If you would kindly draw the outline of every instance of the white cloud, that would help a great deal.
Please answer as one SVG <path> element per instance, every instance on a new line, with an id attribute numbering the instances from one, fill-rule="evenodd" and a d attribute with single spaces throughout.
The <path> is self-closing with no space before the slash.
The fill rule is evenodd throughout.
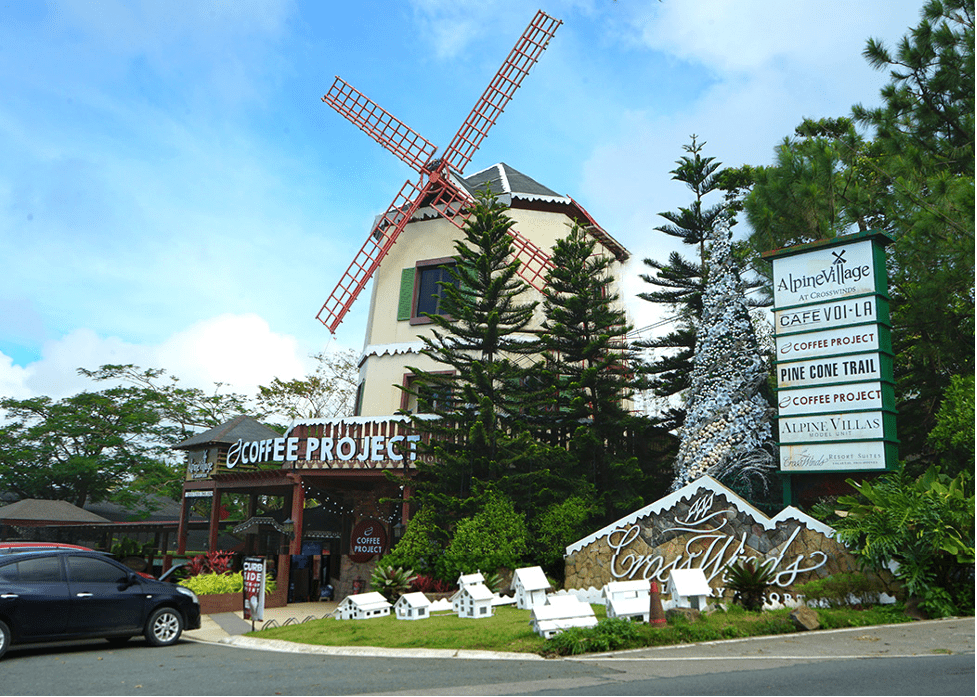
<path id="1" fill-rule="evenodd" d="M 273 332 L 266 321 L 254 314 L 232 315 L 226 314 L 201 321 L 176 333 L 158 345 L 143 345 L 126 342 L 116 337 L 104 337 L 87 328 L 77 329 L 58 340 L 45 342 L 40 360 L 23 367 L 13 364 L 10 358 L 0 353 L 0 395 L 20 399 L 40 395 L 60 398 L 85 390 L 99 389 L 96 383 L 77 374 L 77 368 L 95 369 L 105 364 L 133 364 L 143 368 L 163 368 L 168 375 L 180 378 L 180 386 L 195 387 L 211 392 L 217 382 L 225 384 L 221 390 L 253 395 L 258 385 L 269 384 L 275 376 L 284 380 L 302 377 L 314 369 L 313 362 L 294 337 Z"/>

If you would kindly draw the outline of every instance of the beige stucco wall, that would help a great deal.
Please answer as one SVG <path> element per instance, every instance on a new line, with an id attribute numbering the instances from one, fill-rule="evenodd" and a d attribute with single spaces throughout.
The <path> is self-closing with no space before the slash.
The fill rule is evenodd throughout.
<path id="1" fill-rule="evenodd" d="M 407 225 L 374 276 L 367 327 L 360 368 L 360 380 L 364 385 L 361 416 L 383 416 L 395 414 L 401 405 L 401 391 L 393 386 L 401 385 L 409 365 L 433 372 L 444 367 L 419 354 L 421 336 L 432 336 L 431 325 L 415 324 L 397 318 L 402 270 L 422 260 L 452 257 L 455 253 L 454 242 L 461 237 L 461 230 L 443 219 L 416 220 Z M 547 252 L 570 231 L 570 219 L 564 214 L 510 208 L 509 215 L 515 221 L 514 229 Z M 535 326 L 542 321 L 542 295 L 530 287 L 522 298 L 525 302 L 540 301 Z M 620 265 L 615 265 L 615 275 L 620 274 Z"/>

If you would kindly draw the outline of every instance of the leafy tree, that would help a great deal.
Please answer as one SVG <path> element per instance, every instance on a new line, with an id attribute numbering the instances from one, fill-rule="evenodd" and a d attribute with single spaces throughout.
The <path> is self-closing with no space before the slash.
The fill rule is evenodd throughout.
<path id="1" fill-rule="evenodd" d="M 974 374 L 974 297 L 974 4 L 965 0 L 930 0 L 923 7 L 921 20 L 892 52 L 875 40 L 869 40 L 864 54 L 873 67 L 890 70 L 891 82 L 882 89 L 882 106 L 871 109 L 855 105 L 850 119 L 807 120 L 797 129 L 799 138 L 784 142 L 775 165 L 760 169 L 745 206 L 755 233 L 751 242 L 761 250 L 844 233 L 853 228 L 881 228 L 895 237 L 888 263 L 901 445 L 900 449 L 914 473 L 921 473 L 935 457 L 926 440 L 935 425 L 936 413 L 953 376 Z M 854 131 L 853 122 L 871 129 L 868 137 Z"/>
<path id="2" fill-rule="evenodd" d="M 435 505 L 447 515 L 463 514 L 476 482 L 497 482 L 507 492 L 517 485 L 517 474 L 534 465 L 527 457 L 533 445 L 523 421 L 526 370 L 518 364 L 519 357 L 536 355 L 538 348 L 528 332 L 537 303 L 519 300 L 527 286 L 517 275 L 519 261 L 514 257 L 509 229 L 513 225 L 504 208 L 487 190 L 478 195 L 463 232 L 463 238 L 455 243 L 457 263 L 449 269 L 454 283 L 442 282 L 441 314 L 426 314 L 434 326 L 432 337 L 422 337 L 426 347 L 420 352 L 440 364 L 438 372 L 411 368 L 416 380 L 408 391 L 416 397 L 421 412 L 438 416 L 435 420 L 413 415 L 414 427 L 432 435 L 428 451 L 434 455 L 433 462 L 418 462 L 415 495 L 422 505 Z"/>
<path id="3" fill-rule="evenodd" d="M 79 374 L 90 378 L 97 382 L 107 382 L 128 384 L 155 406 L 161 422 L 174 429 L 171 433 L 173 443 L 189 438 L 199 429 L 211 429 L 240 414 L 250 412 L 247 397 L 236 393 L 221 393 L 224 383 L 214 383 L 214 392 L 209 394 L 198 388 L 180 388 L 178 377 L 167 374 L 165 369 L 143 369 L 132 364 L 105 364 L 96 370 L 78 369 Z"/>
<path id="4" fill-rule="evenodd" d="M 261 411 L 283 417 L 287 420 L 305 418 L 332 418 L 353 416 L 356 407 L 355 403 L 358 383 L 357 353 L 352 350 L 343 350 L 330 353 L 322 352 L 312 355 L 318 362 L 315 372 L 303 378 L 284 381 L 276 377 L 270 385 L 258 387 L 257 403 Z"/>
<path id="5" fill-rule="evenodd" d="M 962 471 L 974 472 L 975 463 L 975 435 L 973 427 L 975 422 L 975 375 L 953 377 L 936 416 L 936 425 L 929 435 L 928 443 L 935 449 L 942 470 L 950 476 L 954 476 Z"/>
<path id="6" fill-rule="evenodd" d="M 851 547 L 867 563 L 877 570 L 888 568 L 890 562 L 898 562 L 895 577 L 904 584 L 907 592 L 920 600 L 920 606 L 933 617 L 973 613 L 975 546 L 974 534 L 975 510 L 973 474 L 961 471 L 953 480 L 934 466 L 915 480 L 904 470 L 887 474 L 872 482 L 847 482 L 857 490 L 857 495 L 839 498 L 836 507 L 845 514 L 833 523 L 838 539 Z"/>
<path id="7" fill-rule="evenodd" d="M 149 494 L 173 496 L 180 480 L 179 468 L 166 462 L 166 446 L 176 441 L 178 431 L 162 419 L 163 406 L 158 396 L 138 387 L 116 387 L 97 392 L 85 392 L 56 401 L 48 397 L 38 397 L 24 400 L 0 399 L 0 406 L 6 413 L 7 423 L 0 428 L 0 490 L 12 491 L 20 497 L 66 500 L 78 506 L 111 498 L 132 505 L 144 502 Z"/>
<path id="8" fill-rule="evenodd" d="M 524 515 L 516 511 L 512 501 L 503 494 L 492 487 L 488 487 L 478 494 L 478 509 L 474 516 L 459 521 L 451 541 L 445 552 L 445 573 L 447 578 L 456 578 L 459 574 L 472 573 L 478 570 L 493 572 L 500 568 L 514 569 L 521 565 L 527 550 L 527 529 Z"/>
<path id="9" fill-rule="evenodd" d="M 680 434 L 681 442 L 675 465 L 676 477 L 671 489 L 677 490 L 706 473 L 750 494 L 757 483 L 765 490 L 767 474 L 772 467 L 770 408 L 761 392 L 769 370 L 756 339 L 739 276 L 738 268 L 732 256 L 727 222 L 720 221 L 711 235 L 709 272 L 703 298 L 703 314 L 697 328 L 695 360 L 687 404 L 688 413 Z"/>

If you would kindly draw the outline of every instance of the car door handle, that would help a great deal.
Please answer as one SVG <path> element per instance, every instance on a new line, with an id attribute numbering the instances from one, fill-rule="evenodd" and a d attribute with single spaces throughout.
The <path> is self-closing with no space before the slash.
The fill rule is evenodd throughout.
<path id="1" fill-rule="evenodd" d="M 76 593 L 76 597 L 82 598 L 86 598 L 93 597 L 93 593 L 82 592 L 78 592 L 80 593 Z"/>
<path id="2" fill-rule="evenodd" d="M 15 599 L 19 597 L 19 594 L 8 593 L 0 595 L 0 599 Z"/>

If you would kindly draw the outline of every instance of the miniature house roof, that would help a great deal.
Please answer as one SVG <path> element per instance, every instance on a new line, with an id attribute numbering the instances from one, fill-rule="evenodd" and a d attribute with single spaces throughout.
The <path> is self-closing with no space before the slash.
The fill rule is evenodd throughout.
<path id="1" fill-rule="evenodd" d="M 347 596 L 346 601 L 355 606 L 362 609 L 381 607 L 390 607 L 390 604 L 383 595 L 378 592 L 369 592 L 367 593 L 359 594 Z"/>
<path id="2" fill-rule="evenodd" d="M 550 588 L 550 584 L 540 566 L 521 568 L 515 571 L 512 585 L 515 587 L 517 583 L 526 591 L 544 590 Z"/>
<path id="3" fill-rule="evenodd" d="M 397 601 L 396 606 L 400 607 L 407 606 L 415 608 L 427 607 L 431 605 L 431 602 L 423 592 L 413 592 L 402 595 Z"/>
<path id="4" fill-rule="evenodd" d="M 476 583 L 468 585 L 461 589 L 461 592 L 469 595 L 475 601 L 491 601 L 494 595 L 488 588 L 488 587 L 481 583 Z"/>
<path id="5" fill-rule="evenodd" d="M 473 573 L 475 574 L 460 575 L 457 582 L 460 588 L 473 584 L 479 584 L 484 583 L 484 576 L 479 572 Z"/>
<path id="6" fill-rule="evenodd" d="M 532 609 L 531 617 L 538 621 L 560 619 L 564 619 L 594 616 L 593 608 L 587 603 L 580 602 L 575 596 L 563 596 L 559 601 L 536 607 Z"/>
<path id="7" fill-rule="evenodd" d="M 648 581 L 640 580 L 638 581 L 631 581 L 609 582 L 604 586 L 602 594 L 605 597 L 611 597 L 612 595 L 624 593 L 650 593 L 650 585 Z"/>
<path id="8" fill-rule="evenodd" d="M 669 584 L 674 593 L 680 596 L 708 596 L 712 594 L 712 589 L 707 582 L 704 572 L 700 567 L 693 569 L 674 569 L 670 572 L 669 579 Z"/>

